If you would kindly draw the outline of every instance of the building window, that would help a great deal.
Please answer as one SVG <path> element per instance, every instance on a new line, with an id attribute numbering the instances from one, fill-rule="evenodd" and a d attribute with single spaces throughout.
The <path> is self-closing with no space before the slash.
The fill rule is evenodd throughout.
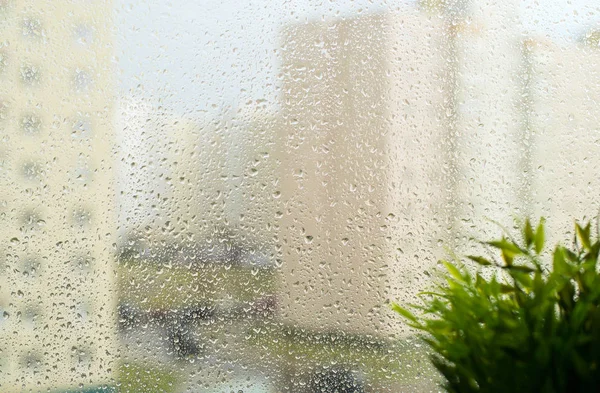
<path id="1" fill-rule="evenodd" d="M 21 80 L 25 85 L 32 86 L 39 85 L 41 78 L 41 72 L 40 68 L 36 65 L 32 65 L 22 65 L 20 70 Z"/>
<path id="2" fill-rule="evenodd" d="M 94 36 L 93 30 L 90 26 L 83 24 L 79 24 L 81 25 L 76 26 L 74 30 L 74 36 L 75 42 L 81 45 L 88 45 L 92 43 Z"/>
<path id="3" fill-rule="evenodd" d="M 81 321 L 82 323 L 86 323 L 90 321 L 90 318 L 92 314 L 92 307 L 89 301 L 83 301 L 85 302 L 80 302 L 75 305 L 74 308 L 75 316 L 75 320 Z"/>
<path id="4" fill-rule="evenodd" d="M 4 120 L 6 119 L 8 115 L 9 109 L 8 103 L 4 100 L 0 99 L 0 120 Z"/>
<path id="5" fill-rule="evenodd" d="M 72 258 L 73 271 L 82 275 L 84 275 L 92 271 L 93 264 L 94 258 L 84 255 L 76 256 Z"/>
<path id="6" fill-rule="evenodd" d="M 23 165 L 22 169 L 22 173 L 24 178 L 30 180 L 38 180 L 42 177 L 43 171 L 42 165 L 40 163 L 34 162 L 28 162 Z"/>
<path id="7" fill-rule="evenodd" d="M 76 92 L 84 92 L 88 91 L 93 81 L 92 73 L 88 70 L 77 68 L 74 74 L 74 87 Z"/>
<path id="8" fill-rule="evenodd" d="M 8 166 L 8 154 L 6 150 L 7 149 L 0 149 L 0 171 L 5 171 Z"/>
<path id="9" fill-rule="evenodd" d="M 9 13 L 10 4 L 10 0 L 0 0 L 0 22 L 4 21 L 7 16 Z"/>
<path id="10" fill-rule="evenodd" d="M 93 358 L 93 354 L 90 348 L 76 346 L 71 349 L 71 357 L 73 368 L 79 372 L 84 372 L 90 369 L 92 364 Z"/>
<path id="11" fill-rule="evenodd" d="M 39 326 L 40 320 L 40 316 L 41 312 L 39 308 L 35 307 L 27 307 L 22 314 L 22 321 L 24 326 L 29 329 L 34 329 Z"/>
<path id="12" fill-rule="evenodd" d="M 21 122 L 21 127 L 22 131 L 26 134 L 36 134 L 40 132 L 41 126 L 41 118 L 34 114 L 27 114 L 22 117 Z"/>
<path id="13" fill-rule="evenodd" d="M 43 360 L 42 356 L 38 351 L 34 350 L 30 350 L 22 354 L 20 364 L 23 371 L 31 376 L 32 375 L 37 374 L 41 371 L 43 364 Z"/>
<path id="14" fill-rule="evenodd" d="M 81 165 L 76 167 L 73 171 L 73 177 L 74 179 L 77 183 L 86 185 L 90 183 L 91 182 L 93 173 L 87 165 Z"/>
<path id="15" fill-rule="evenodd" d="M 0 329 L 4 326 L 5 326 L 8 321 L 10 317 L 10 314 L 4 304 L 0 303 Z"/>
<path id="16" fill-rule="evenodd" d="M 20 271 L 24 278 L 37 278 L 40 274 L 41 264 L 39 258 L 29 257 L 22 261 Z"/>
<path id="17" fill-rule="evenodd" d="M 85 209 L 81 208 L 77 210 L 76 210 L 73 215 L 74 222 L 77 226 L 82 227 L 89 226 L 91 223 L 92 217 L 91 212 Z"/>
<path id="18" fill-rule="evenodd" d="M 89 139 L 91 135 L 92 131 L 92 126 L 89 117 L 81 117 L 74 121 L 72 125 L 71 134 L 73 139 Z"/>
<path id="19" fill-rule="evenodd" d="M 35 18 L 25 18 L 22 23 L 22 33 L 24 37 L 31 38 L 37 38 L 41 37 L 43 33 L 42 28 L 42 24 L 40 20 Z"/>
<path id="20" fill-rule="evenodd" d="M 37 212 L 33 211 L 26 211 L 23 215 L 21 221 L 22 226 L 22 230 L 29 231 L 34 231 L 44 226 L 45 222 Z"/>
<path id="21" fill-rule="evenodd" d="M 5 72 L 8 62 L 8 57 L 5 51 L 0 51 L 0 74 L 2 74 Z"/>

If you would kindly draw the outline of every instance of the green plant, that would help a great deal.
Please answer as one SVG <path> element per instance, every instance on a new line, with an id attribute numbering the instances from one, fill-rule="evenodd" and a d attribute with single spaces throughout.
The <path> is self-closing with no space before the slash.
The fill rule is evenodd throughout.
<path id="1" fill-rule="evenodd" d="M 459 262 L 443 262 L 447 270 L 444 281 L 436 285 L 434 290 L 421 294 L 422 304 L 404 308 L 394 303 L 391 307 L 408 321 L 409 325 L 424 333 L 422 337 L 432 350 L 431 361 L 446 379 L 445 387 L 448 392 L 600 392 L 600 277 L 597 264 L 600 247 L 598 236 L 592 236 L 589 222 L 584 226 L 576 225 L 573 246 L 569 248 L 557 244 L 552 253 L 543 254 L 544 238 L 544 220 L 534 229 L 528 220 L 523 226 L 522 241 L 518 242 L 507 236 L 499 240 L 484 243 L 500 253 L 499 260 L 469 255 L 469 260 L 482 266 L 474 273 Z"/>
<path id="2" fill-rule="evenodd" d="M 127 362 L 120 363 L 118 381 L 119 379 L 119 393 L 168 393 L 175 392 L 177 383 L 180 378 L 176 371 L 162 367 L 152 367 L 142 363 Z"/>

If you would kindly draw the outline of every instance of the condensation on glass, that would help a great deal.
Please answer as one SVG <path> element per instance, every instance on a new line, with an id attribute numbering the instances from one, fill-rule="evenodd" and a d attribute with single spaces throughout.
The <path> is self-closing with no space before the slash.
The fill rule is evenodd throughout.
<path id="1" fill-rule="evenodd" d="M 548 8 L 531 2 L 469 0 L 388 2 L 359 0 L 322 3 L 307 0 L 242 2 L 38 0 L 34 1 L 0 0 L 0 392 L 436 392 L 441 380 L 428 361 L 423 344 L 389 308 L 389 301 L 411 302 L 435 280 L 438 259 L 451 253 L 466 254 L 478 245 L 470 240 L 493 237 L 522 218 L 546 216 L 550 243 L 571 228 L 572 220 L 597 215 L 600 161 L 600 10 L 593 1 L 553 2 Z"/>

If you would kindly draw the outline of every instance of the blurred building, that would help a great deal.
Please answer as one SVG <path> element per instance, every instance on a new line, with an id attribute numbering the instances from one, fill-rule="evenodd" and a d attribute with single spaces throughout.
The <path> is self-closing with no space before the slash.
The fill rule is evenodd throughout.
<path id="1" fill-rule="evenodd" d="M 455 121 L 453 129 L 453 151 L 454 181 L 452 224 L 453 238 L 450 244 L 454 251 L 461 253 L 470 253 L 477 245 L 468 239 L 484 239 L 499 236 L 501 230 L 497 223 L 510 228 L 515 219 L 532 213 L 527 201 L 530 190 L 530 174 L 527 170 L 528 158 L 533 147 L 527 139 L 525 130 L 526 112 L 525 92 L 526 88 L 526 71 L 523 59 L 523 33 L 519 18 L 519 5 L 513 0 L 506 0 L 491 4 L 475 1 L 465 1 L 464 15 L 454 29 L 453 58 L 455 65 L 455 78 L 453 114 Z"/>
<path id="2" fill-rule="evenodd" d="M 590 219 L 597 216 L 599 211 L 598 196 L 600 192 L 600 179 L 596 171 L 600 163 L 600 89 L 600 52 L 597 47 L 587 46 L 583 43 L 556 43 L 543 39 L 530 39 L 526 43 L 524 60 L 528 66 L 528 106 L 527 129 L 533 146 L 530 167 L 532 179 L 531 192 L 531 201 L 535 215 L 548 218 L 548 233 L 550 245 L 556 241 L 571 242 L 567 232 L 573 233 L 573 220 Z"/>
<path id="3" fill-rule="evenodd" d="M 161 107 L 157 107 L 137 96 L 120 99 L 118 121 L 118 127 L 123 130 L 120 136 L 120 165 L 119 184 L 120 216 L 119 221 L 120 237 L 125 247 L 128 239 L 137 239 L 156 252 L 168 245 L 184 250 L 189 258 L 215 260 L 222 253 L 220 240 L 230 237 L 236 242 L 272 254 L 275 230 L 273 224 L 277 201 L 275 172 L 276 161 L 275 148 L 276 130 L 280 123 L 279 118 L 262 108 L 229 110 L 202 117 L 178 114 Z"/>
<path id="4" fill-rule="evenodd" d="M 113 93 L 111 2 L 38 1 L 34 2 L 0 1 L 0 179 L 0 223 L 3 235 L 0 241 L 2 276 L 0 287 L 0 388 L 3 392 L 20 391 L 72 390 L 113 384 L 114 359 L 116 355 L 114 274 L 115 212 L 114 206 L 112 101 Z"/>
<path id="5" fill-rule="evenodd" d="M 454 191 L 453 248 L 460 253 L 468 253 L 478 247 L 467 239 L 482 239 L 499 236 L 502 230 L 497 224 L 512 228 L 516 221 L 527 217 L 547 219 L 548 242 L 569 241 L 566 232 L 573 230 L 573 220 L 589 218 L 597 214 L 598 205 L 595 200 L 600 187 L 594 169 L 598 163 L 598 115 L 597 102 L 600 92 L 598 87 L 600 52 L 584 42 L 554 42 L 546 38 L 527 37 L 520 23 L 518 5 L 511 0 L 491 5 L 475 2 L 468 7 L 468 23 L 464 23 L 455 42 L 456 80 L 456 118 L 454 143 L 456 176 Z"/>
<path id="6" fill-rule="evenodd" d="M 600 52 L 579 42 L 559 45 L 541 40 L 524 40 L 517 13 L 508 1 L 492 6 L 466 5 L 463 16 L 457 20 L 436 11 L 406 7 L 403 11 L 328 22 L 319 21 L 290 26 L 284 33 L 282 45 L 282 110 L 285 126 L 281 136 L 282 241 L 281 316 L 289 324 L 316 329 L 383 333 L 394 330 L 379 310 L 389 298 L 410 301 L 414 293 L 430 282 L 429 269 L 435 259 L 448 253 L 439 246 L 445 244 L 461 255 L 481 251 L 473 240 L 501 236 L 500 224 L 510 228 L 518 218 L 547 216 L 551 243 L 562 239 L 575 218 L 597 215 L 595 200 L 600 184 L 593 170 L 598 164 L 598 86 Z"/>
<path id="7" fill-rule="evenodd" d="M 282 200 L 281 237 L 283 266 L 280 277 L 281 317 L 289 324 L 312 329 L 381 334 L 397 331 L 396 321 L 387 319 L 386 299 L 409 299 L 428 278 L 421 273 L 437 259 L 432 250 L 439 250 L 438 241 L 446 236 L 447 217 L 446 205 L 450 194 L 448 159 L 448 103 L 451 83 L 448 62 L 448 42 L 443 19 L 429 15 L 413 7 L 404 7 L 401 12 L 326 22 L 319 21 L 294 25 L 284 31 L 282 43 L 282 113 L 285 125 L 280 137 L 282 163 L 280 168 Z"/>
<path id="8" fill-rule="evenodd" d="M 185 238 L 192 230 L 191 226 L 196 217 L 194 195 L 199 168 L 198 147 L 199 126 L 197 122 L 154 105 L 137 94 L 119 98 L 119 108 L 116 120 L 116 126 L 120 131 L 118 136 L 119 144 L 118 198 L 119 202 L 119 239 L 122 247 L 134 239 L 142 240 L 149 248 L 154 243 L 154 249 L 162 247 L 161 240 Z"/>
<path id="9" fill-rule="evenodd" d="M 124 131 L 120 134 L 119 193 L 120 296 L 119 301 L 124 308 L 149 316 L 159 313 L 207 309 L 238 318 L 241 309 L 263 308 L 269 314 L 273 308 L 272 268 L 276 261 L 276 227 L 274 223 L 279 196 L 276 192 L 274 141 L 276 118 L 263 108 L 229 110 L 199 119 L 197 115 L 180 114 L 152 104 L 138 96 L 120 99 L 118 127 Z M 170 274 L 148 280 L 149 272 L 161 272 L 166 265 Z"/>

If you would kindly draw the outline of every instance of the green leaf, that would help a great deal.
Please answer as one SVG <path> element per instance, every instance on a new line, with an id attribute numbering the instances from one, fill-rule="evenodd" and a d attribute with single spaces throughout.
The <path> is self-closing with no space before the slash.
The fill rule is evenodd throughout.
<path id="1" fill-rule="evenodd" d="M 404 317 L 412 322 L 417 323 L 418 323 L 417 318 L 409 311 L 392 301 L 391 306 L 392 310 L 393 310 Z"/>
<path id="2" fill-rule="evenodd" d="M 508 285 L 504 284 L 500 284 L 500 289 L 501 293 L 505 294 L 514 292 L 515 291 L 515 287 Z"/>
<path id="3" fill-rule="evenodd" d="M 582 228 L 579 224 L 576 224 L 576 229 L 577 235 L 581 243 L 584 247 L 584 248 L 588 250 L 591 248 L 590 243 L 590 223 L 588 223 L 586 227 Z"/>
<path id="4" fill-rule="evenodd" d="M 421 296 L 435 296 L 443 298 L 447 298 L 447 295 L 442 294 L 438 292 L 428 291 L 422 291 L 424 292 L 420 292 L 416 295 Z"/>
<path id="5" fill-rule="evenodd" d="M 553 259 L 553 272 L 560 275 L 566 275 L 570 274 L 571 269 L 565 258 L 565 254 L 561 246 L 557 246 L 554 252 Z"/>
<path id="6" fill-rule="evenodd" d="M 507 265 L 500 266 L 497 259 L 471 255 L 466 257 L 482 266 L 496 266 L 501 268 L 500 274 L 494 268 L 491 275 L 480 272 L 472 274 L 459 262 L 444 262 L 447 280 L 431 284 L 432 290 L 420 299 L 424 307 L 405 305 L 406 309 L 392 304 L 393 309 L 404 317 L 408 324 L 421 330 L 423 340 L 430 348 L 434 365 L 446 376 L 448 391 L 469 393 L 480 392 L 504 392 L 515 391 L 515 387 L 526 386 L 523 391 L 539 392 L 550 391 L 562 392 L 569 391 L 570 383 L 580 384 L 578 391 L 596 391 L 596 374 L 600 365 L 600 274 L 596 268 L 600 246 L 598 239 L 590 239 L 590 223 L 578 226 L 576 234 L 579 246 L 572 249 L 558 245 L 548 249 L 553 255 L 542 255 L 545 239 L 545 222 L 542 217 L 534 231 L 528 219 L 521 229 L 524 239 L 524 243 L 516 243 L 507 235 L 500 240 L 484 243 L 499 250 Z"/>
<path id="7" fill-rule="evenodd" d="M 501 250 L 502 256 L 505 262 L 505 265 L 509 266 L 512 265 L 514 257 L 518 255 L 522 255 L 526 253 L 518 245 L 506 238 L 502 238 L 501 240 L 487 242 L 486 244 Z"/>
<path id="8" fill-rule="evenodd" d="M 535 253 L 540 254 L 543 249 L 545 240 L 545 232 L 544 227 L 545 219 L 541 217 L 534 236 L 535 249 Z"/>
<path id="9" fill-rule="evenodd" d="M 477 263 L 483 266 L 488 266 L 493 264 L 492 262 L 487 259 L 480 256 L 475 256 L 471 255 L 466 257 Z"/>
<path id="10" fill-rule="evenodd" d="M 576 254 L 572 251 L 566 248 L 562 247 L 561 248 L 563 252 L 564 252 L 565 256 L 569 261 L 574 262 L 578 262 L 579 260 L 579 258 L 577 254 Z"/>
<path id="11" fill-rule="evenodd" d="M 533 279 L 528 272 L 524 272 L 517 269 L 513 269 L 509 271 L 512 277 L 524 288 L 525 288 L 529 289 L 533 287 Z"/>
<path id="12" fill-rule="evenodd" d="M 463 282 L 465 281 L 465 278 L 458 269 L 452 264 L 446 261 L 442 261 L 442 262 L 450 274 L 457 280 Z"/>
<path id="13" fill-rule="evenodd" d="M 574 363 L 575 368 L 580 375 L 584 375 L 588 374 L 590 370 L 590 366 L 589 362 L 586 362 L 579 353 L 572 349 L 570 358 L 571 358 L 573 365 Z"/>
<path id="14" fill-rule="evenodd" d="M 578 303 L 574 306 L 571 318 L 571 326 L 575 329 L 579 329 L 581 325 L 585 322 L 585 319 L 589 317 L 592 306 L 591 304 L 584 302 L 576 302 Z M 563 291 L 567 293 L 563 294 L 561 290 L 561 301 L 563 297 L 565 297 L 565 301 L 568 305 L 572 307 L 574 292 L 574 290 L 569 291 L 570 288 Z"/>
<path id="15" fill-rule="evenodd" d="M 567 282 L 558 292 L 559 298 L 558 304 L 562 311 L 567 314 L 571 312 L 573 308 L 573 298 L 575 295 L 575 288 L 571 282 Z"/>
<path id="16" fill-rule="evenodd" d="M 524 239 L 527 247 L 529 248 L 533 243 L 535 239 L 535 235 L 529 219 L 526 219 L 524 230 Z"/>
<path id="17" fill-rule="evenodd" d="M 519 255 L 523 254 L 524 252 L 515 243 L 505 238 L 503 238 L 500 240 L 487 242 L 486 245 L 487 244 L 508 253 L 512 254 L 512 256 Z"/>
<path id="18" fill-rule="evenodd" d="M 531 273 L 535 271 L 536 270 L 532 268 L 527 266 L 511 265 L 509 266 L 505 266 L 502 268 L 507 269 L 512 271 L 516 271 L 526 273 Z"/>
<path id="19" fill-rule="evenodd" d="M 505 262 L 505 265 L 508 266 L 512 266 L 514 257 L 514 254 L 511 253 L 505 250 L 502 250 L 502 256 Z"/>

